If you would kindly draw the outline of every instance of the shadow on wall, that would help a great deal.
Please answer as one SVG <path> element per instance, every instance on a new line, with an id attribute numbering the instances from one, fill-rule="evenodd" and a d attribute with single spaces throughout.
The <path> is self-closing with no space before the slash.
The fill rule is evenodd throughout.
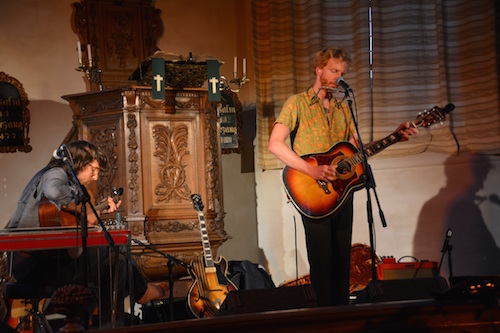
<path id="1" fill-rule="evenodd" d="M 467 276 L 494 275 L 500 274 L 500 250 L 485 222 L 479 205 L 498 205 L 500 201 L 497 194 L 486 196 L 478 195 L 492 167 L 488 156 L 467 154 L 465 158 L 449 157 L 445 163 L 446 185 L 432 198 L 425 203 L 419 216 L 418 223 L 413 243 L 413 253 L 420 260 L 427 260 L 440 262 L 447 230 L 451 229 L 453 233 L 449 241 L 451 247 L 451 272 L 454 277 Z M 450 275 L 450 264 L 447 253 L 443 260 L 441 271 L 441 275 L 448 279 Z"/>

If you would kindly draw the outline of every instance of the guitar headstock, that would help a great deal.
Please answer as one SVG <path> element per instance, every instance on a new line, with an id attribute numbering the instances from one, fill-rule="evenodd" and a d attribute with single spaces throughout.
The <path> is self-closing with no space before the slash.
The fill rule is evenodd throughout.
<path id="1" fill-rule="evenodd" d="M 414 125 L 418 127 L 420 126 L 426 128 L 427 128 L 437 123 L 443 124 L 445 120 L 446 116 L 445 115 L 451 112 L 456 107 L 452 104 L 448 104 L 444 108 L 440 108 L 436 106 L 429 110 L 425 110 L 424 112 L 420 113 L 414 122 Z"/>
<path id="2" fill-rule="evenodd" d="M 193 203 L 194 209 L 200 212 L 201 211 L 203 211 L 204 207 L 201 197 L 199 194 L 192 194 L 191 197 L 191 199 Z"/>
<path id="3" fill-rule="evenodd" d="M 118 188 L 118 190 L 115 186 L 112 190 L 112 197 L 119 196 L 121 196 L 123 193 L 123 188 Z"/>

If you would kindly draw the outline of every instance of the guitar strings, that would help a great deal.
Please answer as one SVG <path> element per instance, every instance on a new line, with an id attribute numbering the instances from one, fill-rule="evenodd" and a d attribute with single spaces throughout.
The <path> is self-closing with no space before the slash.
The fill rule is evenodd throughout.
<path id="1" fill-rule="evenodd" d="M 215 306 L 210 300 L 209 295 L 207 292 L 208 281 L 205 273 L 205 269 L 203 261 L 203 255 L 197 255 L 193 261 L 193 264 L 198 283 L 198 297 L 202 304 L 202 314 L 206 313 L 213 317 L 218 310 Z"/>

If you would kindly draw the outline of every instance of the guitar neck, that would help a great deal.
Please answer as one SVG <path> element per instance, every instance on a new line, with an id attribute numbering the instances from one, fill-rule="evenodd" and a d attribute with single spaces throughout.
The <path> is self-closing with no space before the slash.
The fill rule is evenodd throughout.
<path id="1" fill-rule="evenodd" d="M 401 137 L 397 132 L 394 132 L 382 139 L 374 142 L 369 146 L 364 148 L 365 154 L 368 158 L 378 153 L 392 145 L 400 141 Z M 361 151 L 348 158 L 349 164 L 354 165 L 362 162 L 363 156 Z"/>
<path id="2" fill-rule="evenodd" d="M 101 212 L 104 210 L 109 208 L 108 202 L 107 199 L 104 199 L 102 202 L 96 205 L 95 206 L 96 211 Z M 118 193 L 117 195 L 113 195 L 113 201 L 116 205 L 118 203 L 119 199 Z"/>
<path id="3" fill-rule="evenodd" d="M 202 211 L 198 211 L 198 214 L 200 226 L 200 230 L 202 239 L 202 243 L 204 252 L 205 264 L 206 268 L 215 268 L 214 264 L 208 236 L 208 233 L 206 228 L 205 219 Z"/>
<path id="4" fill-rule="evenodd" d="M 100 212 L 103 211 L 103 210 L 108 208 L 108 204 L 107 200 L 106 200 L 101 203 L 96 205 L 95 207 L 96 211 Z"/>
<path id="5" fill-rule="evenodd" d="M 374 142 L 369 146 L 364 149 L 364 151 L 367 157 L 370 157 L 378 153 L 401 140 L 401 136 L 396 132 L 394 132 L 382 139 Z"/>

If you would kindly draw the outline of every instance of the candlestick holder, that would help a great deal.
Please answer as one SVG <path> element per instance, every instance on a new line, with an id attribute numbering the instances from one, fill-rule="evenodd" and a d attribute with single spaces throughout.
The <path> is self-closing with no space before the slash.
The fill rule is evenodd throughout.
<path id="1" fill-rule="evenodd" d="M 83 62 L 81 58 L 79 61 L 79 66 L 75 70 L 85 73 L 88 79 L 91 84 L 97 84 L 101 92 L 103 89 L 101 78 L 102 71 L 96 66 L 92 64 L 92 60 L 91 62 L 90 60 L 88 65 L 83 64 Z"/>
<path id="2" fill-rule="evenodd" d="M 237 78 L 237 73 L 233 73 L 233 79 L 229 80 L 224 76 L 222 74 L 220 77 L 221 84 L 220 85 L 221 90 L 227 88 L 231 90 L 232 92 L 237 93 L 239 92 L 242 86 L 246 83 L 250 81 L 246 76 L 245 72 L 241 78 Z"/>

